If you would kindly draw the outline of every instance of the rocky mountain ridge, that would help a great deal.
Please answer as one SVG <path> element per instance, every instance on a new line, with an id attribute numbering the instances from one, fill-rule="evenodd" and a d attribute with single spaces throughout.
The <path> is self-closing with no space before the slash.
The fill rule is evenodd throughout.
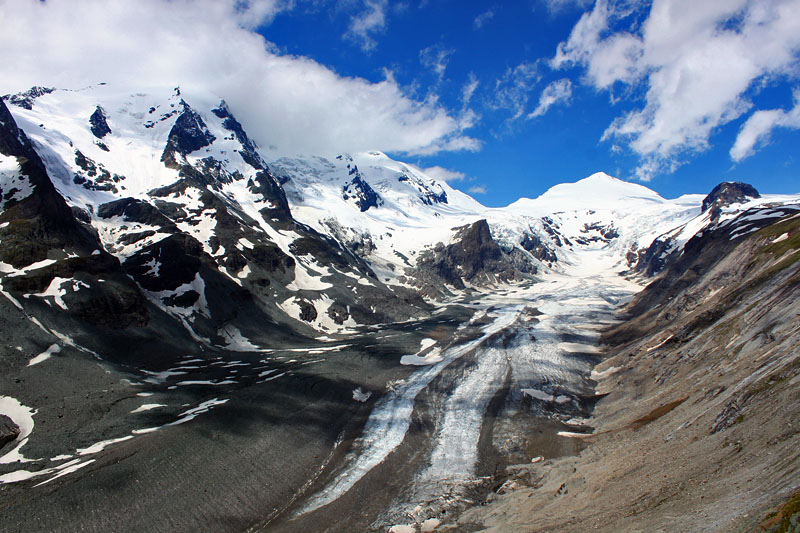
<path id="1" fill-rule="evenodd" d="M 413 385 L 414 366 L 425 372 L 451 361 L 445 353 L 472 353 L 458 346 L 486 345 L 491 351 L 515 347 L 502 327 L 524 331 L 522 324 L 490 318 L 495 303 L 478 312 L 481 300 L 540 283 L 561 283 L 597 251 L 613 258 L 613 269 L 650 286 L 628 307 L 632 318 L 609 338 L 632 358 L 644 338 L 664 340 L 665 350 L 695 343 L 698 333 L 725 320 L 732 308 L 770 297 L 774 279 L 794 288 L 798 197 L 761 195 L 746 184 L 723 184 L 705 198 L 696 194 L 668 201 L 647 188 L 598 173 L 575 183 L 558 185 L 537 199 L 523 199 L 503 209 L 490 209 L 412 165 L 396 161 L 379 152 L 310 157 L 276 155 L 260 149 L 222 98 L 171 88 L 144 94 L 101 85 L 77 91 L 35 88 L 0 102 L 0 328 L 8 334 L 0 364 L 0 413 L 12 417 L 5 433 L 13 436 L 0 452 L 0 481 L 11 484 L 46 483 L 102 459 L 105 447 L 122 450 L 147 434 L 160 441 L 165 431 L 227 404 L 263 405 L 275 427 L 274 450 L 309 445 L 297 471 L 285 472 L 287 501 L 324 469 L 322 457 L 355 435 L 369 408 Z M 544 390 L 512 391 L 518 402 L 546 405 L 568 397 L 545 378 Z M 751 397 L 732 398 L 733 403 L 718 413 L 720 432 L 743 413 Z M 318 441 L 294 432 L 297 422 L 281 413 L 284 406 L 309 422 Z M 9 496 L 17 512 L 27 513 L 23 488 Z M 783 292 L 775 308 L 792 313 L 793 300 Z M 736 246 L 745 251 L 750 264 L 734 264 Z M 522 322 L 534 324 L 542 313 L 528 308 Z M 245 516 L 242 528 L 252 526 L 253 513 L 231 504 Z M 721 309 L 709 304 L 710 295 L 725 294 Z M 154 461 L 167 461 L 155 448 L 147 447 Z M 581 414 L 595 400 L 576 400 Z M 240 429 L 226 427 L 226 438 Z"/>

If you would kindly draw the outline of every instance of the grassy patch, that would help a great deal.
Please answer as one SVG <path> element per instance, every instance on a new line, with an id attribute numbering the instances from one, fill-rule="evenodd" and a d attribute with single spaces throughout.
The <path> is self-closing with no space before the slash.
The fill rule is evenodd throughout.
<path id="1" fill-rule="evenodd" d="M 800 490 L 798 490 L 790 499 L 775 511 L 771 512 L 763 522 L 759 525 L 763 531 L 767 531 L 771 533 L 785 533 L 794 530 L 797 526 L 798 520 L 797 518 L 800 513 Z M 795 517 L 794 524 L 792 518 Z"/>

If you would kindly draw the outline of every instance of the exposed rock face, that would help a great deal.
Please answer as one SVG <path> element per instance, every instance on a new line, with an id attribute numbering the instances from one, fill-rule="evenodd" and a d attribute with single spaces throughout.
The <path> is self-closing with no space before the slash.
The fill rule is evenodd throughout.
<path id="1" fill-rule="evenodd" d="M 55 88 L 51 88 L 35 86 L 27 91 L 13 95 L 6 95 L 2 98 L 7 100 L 12 104 L 25 109 L 31 110 L 33 107 L 35 99 L 46 94 L 49 94 L 55 91 Z"/>
<path id="2" fill-rule="evenodd" d="M 230 112 L 226 104 L 223 99 L 218 107 L 211 110 L 217 117 L 224 119 L 222 123 L 223 127 L 232 132 L 236 139 L 241 143 L 242 147 L 239 153 L 243 160 L 257 170 L 263 170 L 267 168 L 266 164 L 258 153 L 256 145 L 247 135 L 242 126 Z"/>
<path id="3" fill-rule="evenodd" d="M 183 156 L 210 145 L 215 140 L 215 136 L 211 133 L 203 120 L 185 101 L 181 100 L 183 110 L 174 124 L 169 134 L 166 147 L 160 159 L 168 166 L 176 169 L 179 165 L 176 158 L 176 154 Z"/>
<path id="4" fill-rule="evenodd" d="M 260 210 L 261 215 L 267 220 L 275 219 L 280 222 L 288 223 L 292 219 L 289 205 L 284 191 L 276 179 L 267 168 L 257 173 L 254 179 L 248 180 L 248 189 L 252 192 L 260 195 L 263 202 L 269 205 Z"/>
<path id="5" fill-rule="evenodd" d="M 73 179 L 74 184 L 82 185 L 86 190 L 118 192 L 117 184 L 124 180 L 124 177 L 110 172 L 101 164 L 97 164 L 96 162 L 84 155 L 81 151 L 76 149 L 75 152 L 75 163 L 83 170 L 76 173 Z"/>
<path id="6" fill-rule="evenodd" d="M 112 132 L 107 122 L 107 117 L 104 110 L 98 105 L 89 120 L 91 130 L 94 136 L 100 139 Z"/>
<path id="7" fill-rule="evenodd" d="M 465 282 L 483 284 L 498 281 L 506 282 L 521 278 L 525 274 L 535 272 L 535 267 L 504 251 L 492 237 L 487 220 L 480 220 L 470 225 L 459 228 L 454 238 L 454 242 L 448 245 L 440 243 L 433 249 L 421 254 L 416 267 L 408 273 L 422 287 L 428 286 L 427 294 L 436 294 L 435 284 L 443 282 L 457 289 L 465 289 Z"/>
<path id="8" fill-rule="evenodd" d="M 676 246 L 675 237 L 671 232 L 657 237 L 646 249 L 632 250 L 627 257 L 628 263 L 634 271 L 650 277 L 660 273 L 669 262 L 673 259 L 677 261 L 686 249 Z M 715 187 L 703 200 L 701 212 L 710 211 L 711 221 L 717 223 L 723 208 L 734 204 L 746 202 L 748 199 L 759 198 L 760 194 L 750 185 L 739 182 L 723 182 Z M 692 249 L 690 240 L 686 246 Z M 729 225 L 727 230 L 731 230 L 735 227 Z"/>
<path id="9" fill-rule="evenodd" d="M 399 179 L 399 181 L 412 184 L 419 192 L 419 198 L 425 205 L 443 204 L 447 204 L 448 200 L 446 192 L 437 184 L 434 183 L 432 187 L 407 174 L 403 174 Z"/>
<path id="10" fill-rule="evenodd" d="M 173 221 L 162 213 L 157 207 L 142 200 L 131 198 L 123 198 L 108 203 L 102 204 L 97 208 L 97 216 L 102 219 L 106 219 L 118 216 L 129 222 L 137 222 L 160 227 L 162 231 L 169 230 L 170 233 L 177 230 Z M 173 217 L 179 216 L 178 212 L 172 213 Z"/>
<path id="11" fill-rule="evenodd" d="M 554 251 L 549 247 L 543 241 L 539 236 L 527 233 L 526 233 L 520 245 L 536 258 L 542 261 L 550 263 L 557 262 L 558 259 Z"/>
<path id="12" fill-rule="evenodd" d="M 14 441 L 20 435 L 20 428 L 7 416 L 0 414 L 0 449 L 10 442 Z"/>
<path id="13" fill-rule="evenodd" d="M 89 324 L 117 328 L 145 324 L 149 318 L 141 292 L 128 277 L 122 274 L 119 261 L 105 251 L 94 230 L 80 222 L 50 181 L 44 166 L 24 132 L 19 130 L 4 103 L 0 102 L 0 153 L 18 158 L 21 174 L 32 184 L 32 193 L 14 204 L 6 204 L 5 209 L 0 215 L 0 221 L 9 221 L 0 231 L 0 260 L 18 268 L 49 259 L 51 264 L 4 280 L 4 287 L 10 290 L 31 293 L 41 293 L 59 278 L 76 280 L 72 287 L 79 287 L 63 296 L 69 314 Z"/>
<path id="14" fill-rule="evenodd" d="M 383 204 L 383 200 L 378 194 L 362 177 L 356 165 L 350 169 L 350 175 L 354 176 L 352 180 L 343 187 L 342 195 L 345 200 L 351 201 L 359 208 L 362 213 L 373 207 L 377 207 Z"/>
<path id="15" fill-rule="evenodd" d="M 721 208 L 736 203 L 742 203 L 752 198 L 760 198 L 758 191 L 751 185 L 740 182 L 723 182 L 715 187 L 704 199 L 702 205 L 702 213 L 714 207 Z"/>

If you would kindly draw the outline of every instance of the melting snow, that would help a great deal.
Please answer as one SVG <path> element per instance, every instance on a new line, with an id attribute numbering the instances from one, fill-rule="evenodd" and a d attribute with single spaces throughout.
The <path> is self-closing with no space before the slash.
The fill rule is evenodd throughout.
<path id="1" fill-rule="evenodd" d="M 7 396 L 0 396 L 0 413 L 9 417 L 20 428 L 20 433 L 15 441 L 16 445 L 12 450 L 0 457 L 0 464 L 7 464 L 15 462 L 31 462 L 20 453 L 20 449 L 27 443 L 34 426 L 33 416 L 37 413 L 35 410 L 20 403 L 17 399 Z"/>
<path id="2" fill-rule="evenodd" d="M 154 404 L 144 404 L 137 408 L 131 411 L 131 413 L 134 413 L 143 412 L 167 406 L 164 404 L 152 403 Z"/>
<path id="3" fill-rule="evenodd" d="M 50 358 L 54 354 L 61 352 L 61 346 L 57 344 L 52 344 L 47 350 L 41 353 L 29 361 L 27 366 L 33 366 L 42 362 Z"/>
<path id="4" fill-rule="evenodd" d="M 98 453 L 103 450 L 107 447 L 114 444 L 132 439 L 134 437 L 129 435 L 124 437 L 106 440 L 98 442 L 86 448 L 78 449 L 77 448 L 76 453 L 81 456 L 94 454 Z"/>
<path id="5" fill-rule="evenodd" d="M 782 242 L 788 239 L 789 237 L 788 233 L 784 233 L 770 242 L 774 243 L 773 244 L 777 243 Z"/>

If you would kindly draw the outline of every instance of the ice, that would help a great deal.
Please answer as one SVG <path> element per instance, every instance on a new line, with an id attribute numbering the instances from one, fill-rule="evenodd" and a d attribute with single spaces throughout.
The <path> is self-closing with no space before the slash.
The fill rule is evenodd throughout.
<path id="1" fill-rule="evenodd" d="M 371 397 L 372 393 L 363 391 L 360 387 L 353 390 L 353 400 L 363 403 L 367 401 Z"/>
<path id="2" fill-rule="evenodd" d="M 42 362 L 50 358 L 54 354 L 61 352 L 61 346 L 58 344 L 52 344 L 47 350 L 41 353 L 29 361 L 27 366 L 33 366 Z"/>
<path id="3" fill-rule="evenodd" d="M 508 326 L 514 318 L 513 313 L 507 313 L 500 316 L 485 329 L 483 336 L 463 345 L 452 348 L 446 351 L 442 362 L 423 368 L 408 378 L 405 383 L 396 387 L 393 393 L 383 396 L 376 404 L 368 419 L 362 434 L 354 444 L 354 451 L 348 456 L 349 464 L 329 485 L 322 490 L 308 503 L 302 512 L 308 512 L 328 504 L 348 490 L 370 470 L 381 462 L 402 442 L 409 427 L 415 398 L 448 364 L 474 349 L 486 338 Z"/>

